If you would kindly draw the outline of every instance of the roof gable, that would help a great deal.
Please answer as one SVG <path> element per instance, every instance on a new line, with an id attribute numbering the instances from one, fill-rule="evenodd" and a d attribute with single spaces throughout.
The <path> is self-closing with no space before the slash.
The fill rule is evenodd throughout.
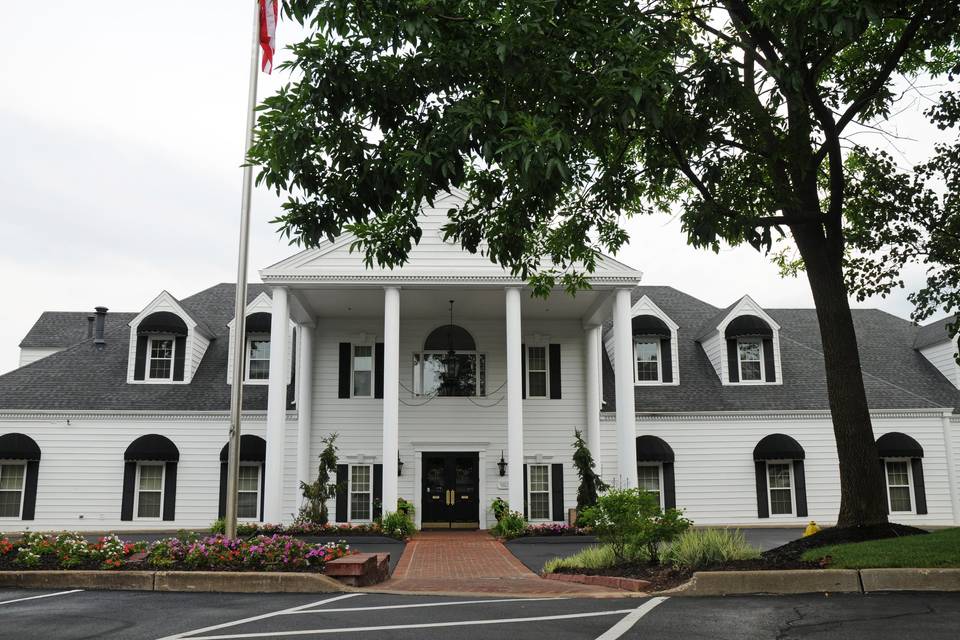
<path id="1" fill-rule="evenodd" d="M 748 295 L 744 296 L 709 320 L 701 329 L 700 334 L 697 340 L 701 342 L 717 335 L 723 335 L 728 325 L 736 318 L 743 315 L 754 315 L 761 318 L 770 325 L 774 332 L 780 331 L 781 327 L 769 314 Z"/>

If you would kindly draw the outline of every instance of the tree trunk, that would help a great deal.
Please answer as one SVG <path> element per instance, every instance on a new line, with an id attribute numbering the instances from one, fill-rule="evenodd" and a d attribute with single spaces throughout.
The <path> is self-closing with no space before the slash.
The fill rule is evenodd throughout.
<path id="1" fill-rule="evenodd" d="M 799 225 L 791 229 L 804 262 L 818 317 L 823 348 L 828 396 L 839 459 L 841 501 L 837 527 L 867 526 L 887 522 L 886 490 L 865 393 L 856 336 L 843 276 L 841 256 L 833 256 L 827 242 L 819 228 L 810 229 L 813 225 Z"/>

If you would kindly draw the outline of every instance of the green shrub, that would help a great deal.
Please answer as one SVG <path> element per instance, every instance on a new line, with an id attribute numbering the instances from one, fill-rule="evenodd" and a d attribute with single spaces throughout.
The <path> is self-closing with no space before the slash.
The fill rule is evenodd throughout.
<path id="1" fill-rule="evenodd" d="M 659 548 L 662 544 L 673 540 L 693 524 L 676 509 L 661 510 L 657 497 L 653 494 L 637 488 L 611 490 L 597 499 L 597 504 L 586 509 L 578 518 L 578 523 L 592 527 L 601 543 L 610 545 L 615 556 L 622 562 L 627 560 L 627 546 L 643 546 L 651 562 L 659 561 Z"/>
<path id="2" fill-rule="evenodd" d="M 663 547 L 660 554 L 661 562 L 670 564 L 679 568 L 698 569 L 737 560 L 745 560 L 759 558 L 760 551 L 748 544 L 742 532 L 738 529 L 713 529 L 690 530 L 684 532 L 677 539 Z"/>
<path id="3" fill-rule="evenodd" d="M 509 504 L 501 497 L 496 497 L 491 504 L 491 509 L 498 523 L 509 511 Z"/>
<path id="4" fill-rule="evenodd" d="M 405 513 L 398 510 L 397 512 L 392 512 L 388 513 L 382 518 L 381 527 L 384 534 L 388 536 L 402 539 L 407 538 L 413 534 L 415 530 L 415 525 L 411 517 Z"/>
<path id="5" fill-rule="evenodd" d="M 577 509 L 578 513 L 591 506 L 595 505 L 600 492 L 606 491 L 609 487 L 595 471 L 595 465 L 589 448 L 583 438 L 581 430 L 575 429 L 574 434 L 574 447 L 573 462 L 580 480 L 577 493 Z"/>
<path id="6" fill-rule="evenodd" d="M 415 516 L 415 507 L 413 503 L 401 497 L 398 497 L 397 506 L 397 512 L 405 515 L 411 519 Z"/>
<path id="7" fill-rule="evenodd" d="M 514 511 L 509 511 L 503 515 L 493 530 L 493 534 L 508 539 L 515 538 L 523 535 L 526 529 L 527 524 L 525 518 L 521 513 Z"/>
<path id="8" fill-rule="evenodd" d="M 554 558 L 548 561 L 543 568 L 546 573 L 551 573 L 563 568 L 580 569 L 604 569 L 615 566 L 619 563 L 611 545 L 595 545 L 587 547 L 568 557 Z M 626 561 L 634 562 L 646 561 L 648 558 L 643 548 L 628 545 L 625 550 Z"/>
<path id="9" fill-rule="evenodd" d="M 225 534 L 225 522 L 224 518 L 219 518 L 213 522 L 210 527 L 211 534 Z"/>

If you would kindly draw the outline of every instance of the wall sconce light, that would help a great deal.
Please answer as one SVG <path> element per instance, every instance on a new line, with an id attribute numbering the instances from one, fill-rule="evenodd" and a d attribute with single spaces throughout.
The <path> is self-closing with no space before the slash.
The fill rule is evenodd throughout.
<path id="1" fill-rule="evenodd" d="M 403 462 L 400 457 L 398 452 L 397 466 L 398 472 L 398 477 L 402 475 L 402 471 L 404 463 Z"/>
<path id="2" fill-rule="evenodd" d="M 501 457 L 497 465 L 499 470 L 499 474 L 501 477 L 505 476 L 506 471 L 507 463 L 504 458 L 503 453 L 503 449 L 501 452 Z"/>

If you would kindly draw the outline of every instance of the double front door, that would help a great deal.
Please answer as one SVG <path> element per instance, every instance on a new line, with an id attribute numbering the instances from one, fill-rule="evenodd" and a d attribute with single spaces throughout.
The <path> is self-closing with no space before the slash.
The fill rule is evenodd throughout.
<path id="1" fill-rule="evenodd" d="M 422 528 L 479 528 L 479 454 L 475 452 L 431 453 L 424 452 L 422 459 L 423 463 Z"/>

